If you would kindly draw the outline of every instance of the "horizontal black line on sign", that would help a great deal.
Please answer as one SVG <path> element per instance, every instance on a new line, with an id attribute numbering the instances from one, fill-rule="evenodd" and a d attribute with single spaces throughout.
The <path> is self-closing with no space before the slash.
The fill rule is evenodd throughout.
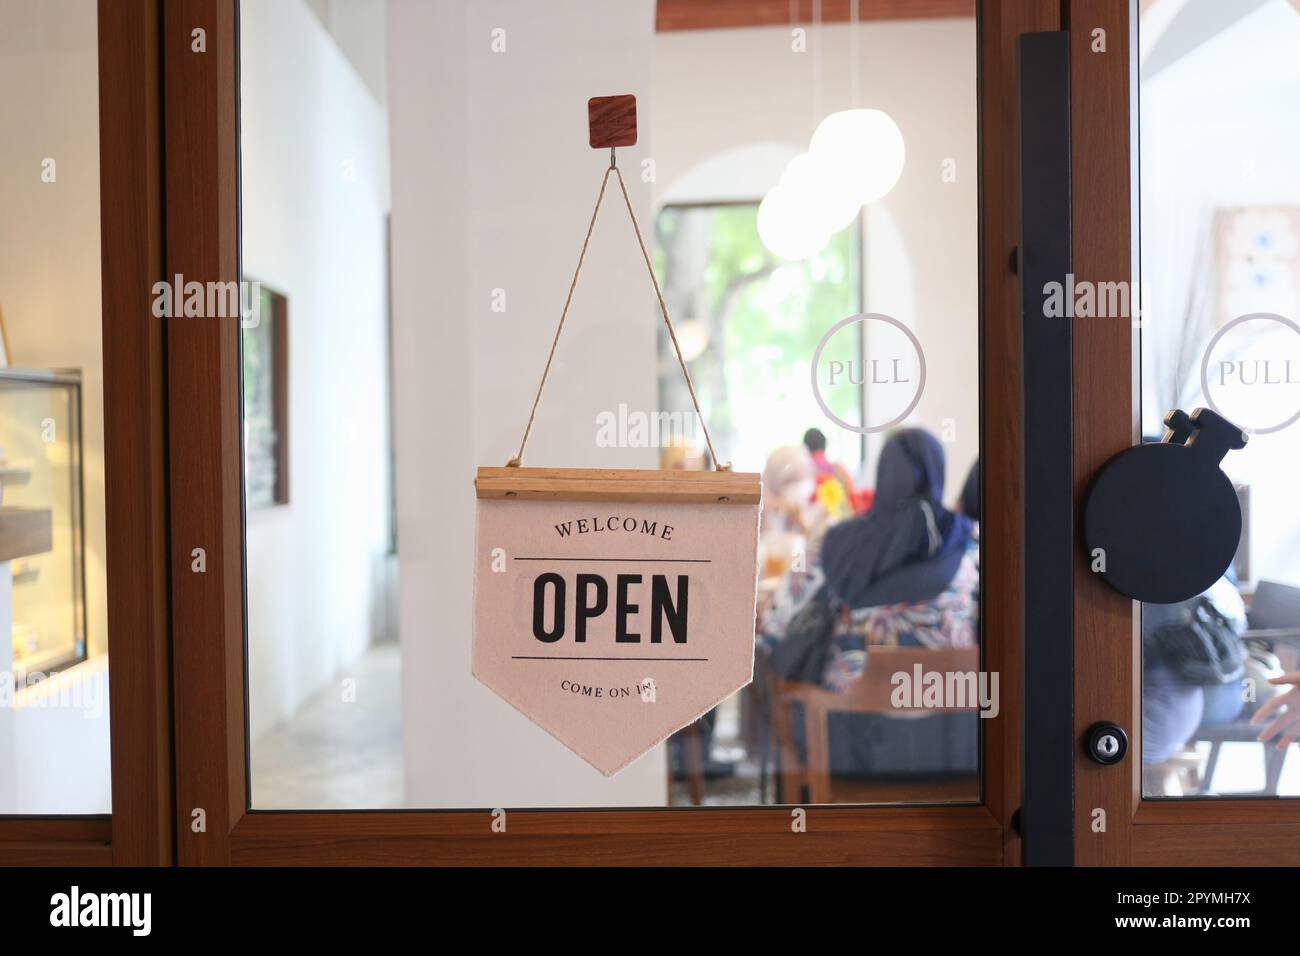
<path id="1" fill-rule="evenodd" d="M 553 656 L 549 655 L 537 656 L 514 655 L 511 659 L 520 660 L 546 660 L 569 661 L 635 661 L 674 662 L 678 661 L 689 662 L 707 662 L 709 658 L 672 658 L 650 657 L 599 657 L 577 656 Z"/>
<path id="2" fill-rule="evenodd" d="M 563 561 L 612 562 L 667 563 L 711 563 L 711 559 L 666 559 L 644 558 L 608 558 L 586 557 L 515 557 L 515 561 Z"/>

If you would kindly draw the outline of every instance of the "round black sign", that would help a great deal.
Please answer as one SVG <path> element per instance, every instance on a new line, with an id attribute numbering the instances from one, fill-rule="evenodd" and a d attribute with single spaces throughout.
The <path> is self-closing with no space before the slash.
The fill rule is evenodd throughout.
<path id="1" fill-rule="evenodd" d="M 1229 449 L 1245 447 L 1245 433 L 1213 412 L 1201 408 L 1192 416 L 1177 410 L 1165 418 L 1170 430 L 1162 442 L 1135 446 L 1112 458 L 1095 476 L 1084 510 L 1084 537 L 1094 571 L 1124 595 L 1149 603 L 1168 604 L 1189 600 L 1209 588 L 1229 568 L 1239 545 L 1242 521 L 1238 498 L 1231 482 L 1218 466 Z"/>

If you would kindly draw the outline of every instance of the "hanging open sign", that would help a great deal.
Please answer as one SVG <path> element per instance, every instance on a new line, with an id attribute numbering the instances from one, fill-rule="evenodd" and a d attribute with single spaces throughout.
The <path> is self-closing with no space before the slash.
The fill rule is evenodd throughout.
<path id="1" fill-rule="evenodd" d="M 735 474 L 718 460 L 615 157 L 615 147 L 636 143 L 635 98 L 626 95 L 590 99 L 588 109 L 591 147 L 611 149 L 606 170 L 519 450 L 506 466 L 478 470 L 473 673 L 482 682 L 606 775 L 613 774 L 752 680 L 761 482 L 758 474 Z M 523 456 L 610 177 L 616 179 L 715 468 L 713 472 L 523 468 Z"/>
<path id="2" fill-rule="evenodd" d="M 759 475 L 724 472 L 504 468 L 479 468 L 473 671 L 476 677 L 606 775 L 611 775 L 751 681 L 753 665 Z"/>

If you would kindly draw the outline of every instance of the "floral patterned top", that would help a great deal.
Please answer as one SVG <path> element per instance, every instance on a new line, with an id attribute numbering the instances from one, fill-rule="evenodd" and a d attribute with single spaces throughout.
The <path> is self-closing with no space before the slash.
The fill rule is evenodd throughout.
<path id="1" fill-rule="evenodd" d="M 972 537 L 955 575 L 945 591 L 929 601 L 864 608 L 849 613 L 847 624 L 841 625 L 833 640 L 833 653 L 822 682 L 831 690 L 844 691 L 863 675 L 869 646 L 971 647 L 977 643 L 978 623 L 979 545 L 977 534 Z"/>

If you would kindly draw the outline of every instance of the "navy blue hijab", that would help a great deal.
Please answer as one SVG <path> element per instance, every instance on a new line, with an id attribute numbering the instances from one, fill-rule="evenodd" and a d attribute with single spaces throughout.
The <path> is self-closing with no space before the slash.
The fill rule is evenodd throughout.
<path id="1" fill-rule="evenodd" d="M 853 609 L 930 600 L 946 590 L 959 568 L 973 529 L 969 517 L 951 512 L 942 506 L 945 466 L 944 451 L 940 442 L 924 429 L 910 428 L 892 434 L 881 451 L 873 504 L 868 513 L 829 528 L 822 549 L 822 564 L 831 593 L 844 604 Z"/>

